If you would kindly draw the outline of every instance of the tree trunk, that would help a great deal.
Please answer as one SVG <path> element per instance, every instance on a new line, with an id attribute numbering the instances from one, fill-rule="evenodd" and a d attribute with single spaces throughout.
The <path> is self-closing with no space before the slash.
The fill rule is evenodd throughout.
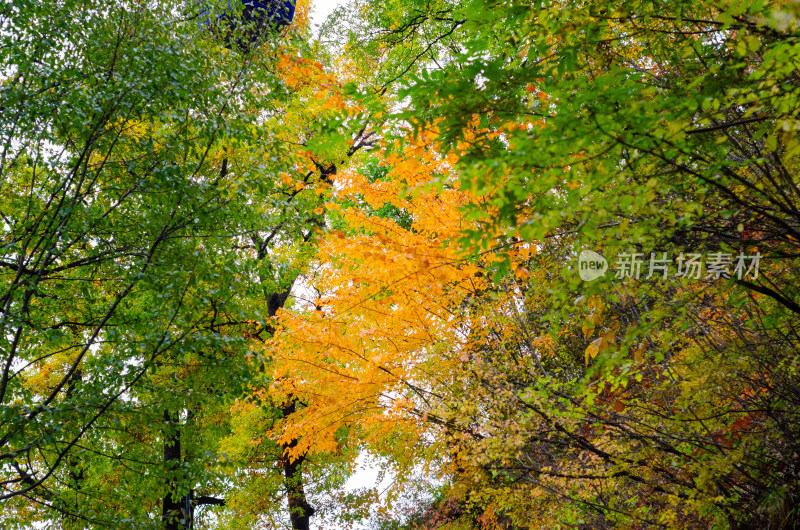
<path id="1" fill-rule="evenodd" d="M 174 473 L 179 467 L 181 459 L 180 432 L 178 425 L 178 417 L 165 410 L 164 415 L 165 426 L 164 437 L 164 462 L 165 466 L 167 489 L 162 501 L 162 520 L 165 530 L 180 530 L 182 526 L 180 522 L 184 515 L 181 509 L 183 505 L 182 500 L 177 497 L 176 484 Z"/>
<path id="2" fill-rule="evenodd" d="M 76 453 L 71 452 L 66 460 L 67 464 L 68 474 L 70 480 L 69 487 L 73 489 L 75 493 L 75 505 L 68 509 L 77 513 L 80 500 L 79 495 L 84 479 L 84 472 L 82 466 L 82 459 Z M 75 393 L 75 389 L 82 381 L 82 371 L 79 367 L 70 378 L 67 384 L 66 397 L 68 403 Z M 84 527 L 84 522 L 78 518 L 70 515 L 64 517 L 63 526 L 64 530 L 80 529 Z"/>
<path id="3" fill-rule="evenodd" d="M 310 530 L 310 518 L 316 512 L 307 501 L 303 485 L 302 468 L 306 456 L 302 455 L 292 460 L 286 455 L 286 451 L 296 446 L 298 441 L 293 440 L 289 443 L 282 445 L 282 460 L 284 471 L 284 480 L 287 490 L 291 524 L 293 530 Z M 292 413 L 296 410 L 295 402 L 291 401 L 287 406 L 283 407 L 282 411 L 285 417 Z"/>
<path id="4" fill-rule="evenodd" d="M 286 455 L 286 451 L 297 446 L 297 441 L 293 439 L 290 443 L 281 445 L 282 453 L 281 457 L 284 473 L 284 483 L 287 490 L 291 524 L 293 530 L 310 530 L 310 519 L 315 512 L 307 500 L 303 485 L 302 468 L 306 455 L 301 455 L 293 460 Z M 274 293 L 265 292 L 265 298 L 268 304 L 268 315 L 273 318 L 285 304 L 298 277 L 295 276 L 284 292 Z M 268 257 L 267 246 L 272 237 L 265 240 L 256 234 L 252 239 L 258 251 L 258 260 L 263 260 Z M 326 168 L 317 164 L 321 178 L 328 186 L 332 185 L 332 176 L 336 174 L 336 166 L 332 164 Z M 281 409 L 285 418 L 296 410 L 296 402 L 290 399 L 288 404 Z M 305 244 L 312 238 L 314 226 L 302 237 Z M 270 327 L 268 331 L 272 334 L 276 331 Z M 320 221 L 314 221 L 315 227 Z M 354 151 L 347 155 L 352 156 Z M 324 223 L 318 226 L 324 227 Z"/>

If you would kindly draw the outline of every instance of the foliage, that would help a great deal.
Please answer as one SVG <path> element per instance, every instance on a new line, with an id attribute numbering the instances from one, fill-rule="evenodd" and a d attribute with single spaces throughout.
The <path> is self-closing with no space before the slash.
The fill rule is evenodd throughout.
<path id="1" fill-rule="evenodd" d="M 217 504 L 230 487 L 229 470 L 233 464 L 220 443 L 231 433 L 230 408 L 260 376 L 259 367 L 248 360 L 249 341 L 268 337 L 267 317 L 294 282 L 311 235 L 309 228 L 329 186 L 320 176 L 325 157 L 353 148 L 343 142 L 344 128 L 322 141 L 324 111 L 309 112 L 307 101 L 320 99 L 320 87 L 304 88 L 297 73 L 314 65 L 302 33 L 308 20 L 302 5 L 295 25 L 283 41 L 272 40 L 248 54 L 227 51 L 197 24 L 197 5 L 181 12 L 171 3 L 116 2 L 113 6 L 88 0 L 57 3 L 21 2 L 3 7 L 3 141 L 0 198 L 3 217 L 1 318 L 3 362 L 0 383 L 3 517 L 5 527 L 28 527 L 34 521 L 51 521 L 64 527 L 175 527 L 180 499 L 191 491 L 198 502 Z"/>
<path id="2" fill-rule="evenodd" d="M 798 294 L 799 189 L 798 10 L 796 2 L 660 1 L 355 1 L 340 9 L 322 30 L 329 41 L 310 42 L 304 3 L 286 36 L 245 52 L 227 50 L 197 23 L 198 13 L 163 2 L 23 1 L 2 8 L 2 181 L 0 444 L 2 516 L 11 528 L 49 521 L 62 527 L 177 528 L 182 497 L 191 494 L 213 528 L 309 527 L 311 517 L 351 526 L 371 518 L 395 527 L 578 528 L 791 528 L 798 509 Z M 406 522 L 388 521 L 392 509 L 421 472 L 444 482 L 443 495 Z M 342 491 L 363 452 L 380 456 L 393 485 L 387 490 Z M 600 252 L 611 268 L 592 282 L 578 274 L 585 251 Z M 695 253 L 706 263 L 698 274 L 675 274 Z"/>
<path id="3" fill-rule="evenodd" d="M 445 457 L 449 445 L 453 491 L 484 512 L 485 523 L 529 525 L 533 512 L 540 525 L 707 527 L 789 525 L 796 511 L 796 358 L 797 153 L 796 5 L 648 2 L 521 3 L 476 1 L 455 6 L 407 3 L 399 10 L 368 3 L 368 29 L 350 34 L 350 49 L 365 61 L 372 56 L 390 62 L 377 74 L 405 103 L 388 124 L 385 160 L 393 186 L 380 182 L 356 190 L 370 208 L 344 212 L 352 232 L 329 236 L 319 249 L 321 298 L 314 313 L 283 316 L 287 336 L 275 345 L 293 392 L 305 391 L 310 404 L 294 417 L 294 429 L 317 434 L 307 445 L 325 444 L 338 424 L 354 424 L 361 441 L 381 448 L 390 443 L 402 468 Z M 620 272 L 623 253 L 640 253 L 647 268 L 650 256 L 731 255 L 727 276 L 706 268 L 698 278 L 657 275 L 632 279 Z M 575 270 L 580 250 L 601 250 L 616 270 L 595 283 L 582 283 Z M 414 221 L 408 230 L 377 213 L 384 203 L 407 210 Z M 759 275 L 735 273 L 736 256 L 764 255 Z M 398 57 L 408 78 L 396 80 Z"/>

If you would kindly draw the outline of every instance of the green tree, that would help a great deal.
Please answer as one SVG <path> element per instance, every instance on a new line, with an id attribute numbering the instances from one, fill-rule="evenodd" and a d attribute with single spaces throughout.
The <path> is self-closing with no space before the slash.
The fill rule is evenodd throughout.
<path id="1" fill-rule="evenodd" d="M 63 527 L 178 527 L 185 497 L 191 492 L 194 505 L 220 505 L 229 487 L 219 441 L 229 433 L 228 409 L 260 372 L 247 358 L 249 341 L 268 337 L 268 317 L 285 302 L 299 270 L 280 251 L 310 241 L 316 210 L 326 199 L 311 184 L 326 181 L 327 166 L 308 171 L 302 144 L 325 124 L 307 124 L 302 136 L 289 137 L 303 126 L 275 133 L 296 95 L 277 73 L 281 59 L 304 45 L 302 38 L 271 39 L 247 53 L 225 50 L 203 26 L 199 7 L 161 2 L 18 2 L 2 7 L 2 149 L 0 164 L 0 209 L 2 213 L 1 290 L 0 461 L 4 523 L 25 528 L 34 520 L 60 520 Z M 279 175 L 289 174 L 304 186 L 286 186 Z"/>

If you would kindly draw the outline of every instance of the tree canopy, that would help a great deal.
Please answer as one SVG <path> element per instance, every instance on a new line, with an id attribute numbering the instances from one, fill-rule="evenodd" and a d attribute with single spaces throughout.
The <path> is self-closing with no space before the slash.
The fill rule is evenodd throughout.
<path id="1" fill-rule="evenodd" d="M 7 528 L 354 528 L 794 528 L 799 508 L 798 328 L 800 97 L 800 9 L 796 2 L 667 1 L 357 0 L 342 4 L 315 35 L 309 21 L 310 3 L 298 0 L 293 22 L 249 43 L 248 6 L 221 2 L 22 0 L 0 7 L 0 228 L 0 519 Z M 372 455 L 391 484 L 350 488 L 363 455 Z"/>

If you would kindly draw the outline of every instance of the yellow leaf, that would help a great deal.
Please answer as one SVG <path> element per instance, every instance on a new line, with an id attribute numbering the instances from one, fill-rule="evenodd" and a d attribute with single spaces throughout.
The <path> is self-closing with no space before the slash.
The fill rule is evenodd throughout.
<path id="1" fill-rule="evenodd" d="M 600 337 L 589 344 L 585 351 L 585 361 L 588 366 L 589 358 L 595 358 L 599 354 L 601 345 L 604 337 Z"/>
<path id="2" fill-rule="evenodd" d="M 594 310 L 590 317 L 590 320 L 593 325 L 596 325 L 602 322 L 603 312 L 602 308 L 597 308 L 599 309 Z"/>
<path id="3" fill-rule="evenodd" d="M 642 362 L 643 360 L 643 355 L 646 350 L 646 342 L 644 341 L 643 340 L 634 352 L 634 357 L 637 362 Z"/>
<path id="4" fill-rule="evenodd" d="M 593 295 L 588 300 L 588 306 L 590 310 L 602 310 L 603 306 L 602 300 L 599 296 Z"/>
<path id="5" fill-rule="evenodd" d="M 522 281 L 526 281 L 530 275 L 529 271 L 522 267 L 518 267 L 515 271 L 516 276 Z"/>
<path id="6" fill-rule="evenodd" d="M 589 358 L 594 358 L 599 354 L 606 350 L 610 344 L 615 338 L 615 333 L 612 331 L 608 331 L 598 338 L 591 342 L 585 351 L 585 360 L 588 365 Z"/>

